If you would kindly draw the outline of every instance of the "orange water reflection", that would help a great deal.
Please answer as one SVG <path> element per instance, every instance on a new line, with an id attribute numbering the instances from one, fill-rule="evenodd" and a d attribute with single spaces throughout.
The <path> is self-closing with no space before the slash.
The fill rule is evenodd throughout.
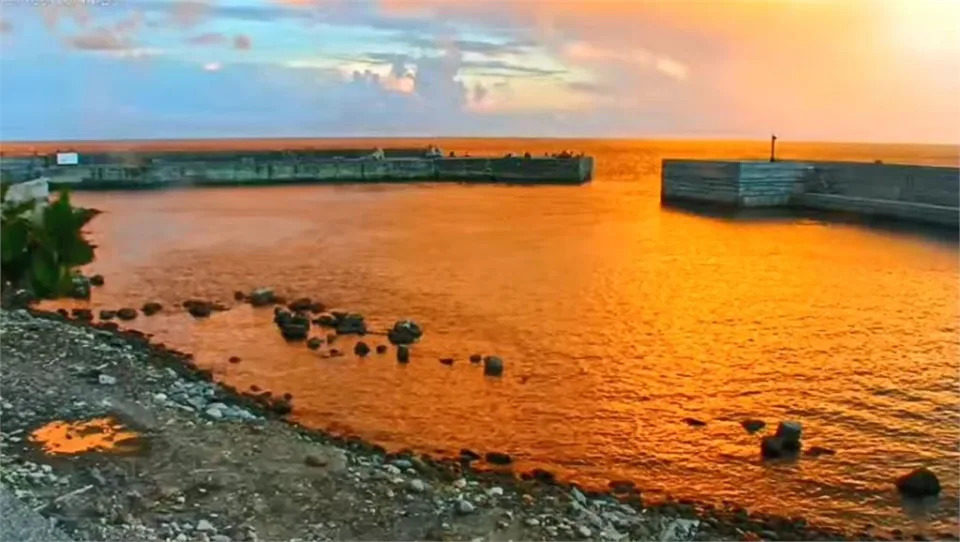
<path id="1" fill-rule="evenodd" d="M 41 445 L 45 452 L 52 454 L 76 454 L 95 451 L 101 451 L 125 453 L 137 451 L 140 436 L 135 432 L 128 430 L 117 421 L 111 418 L 106 417 L 82 421 L 69 422 L 57 420 L 49 423 L 33 431 L 30 436 L 30 441 Z"/>

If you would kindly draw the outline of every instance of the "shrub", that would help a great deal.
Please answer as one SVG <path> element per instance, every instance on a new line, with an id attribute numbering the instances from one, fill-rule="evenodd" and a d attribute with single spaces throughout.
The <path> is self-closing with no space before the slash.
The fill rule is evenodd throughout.
<path id="1" fill-rule="evenodd" d="M 0 229 L 0 271 L 4 280 L 19 288 L 29 288 L 38 298 L 54 298 L 66 295 L 73 289 L 74 268 L 93 262 L 95 247 L 84 238 L 82 228 L 98 213 L 90 209 L 76 208 L 71 205 L 69 192 L 64 188 L 56 200 L 46 206 L 35 217 L 34 202 L 28 202 L 3 208 Z M 0 200 L 5 199 L 7 188 L 6 184 L 0 193 Z"/>

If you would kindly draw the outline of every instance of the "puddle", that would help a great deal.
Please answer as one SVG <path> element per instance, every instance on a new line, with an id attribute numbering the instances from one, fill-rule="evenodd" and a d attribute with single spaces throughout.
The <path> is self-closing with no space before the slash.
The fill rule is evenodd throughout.
<path id="1" fill-rule="evenodd" d="M 81 421 L 70 422 L 62 421 L 53 421 L 37 429 L 31 433 L 29 440 L 40 445 L 47 454 L 76 454 L 95 451 L 122 453 L 136 452 L 139 447 L 139 435 L 135 432 L 127 429 L 119 422 L 112 418 L 107 417 Z"/>

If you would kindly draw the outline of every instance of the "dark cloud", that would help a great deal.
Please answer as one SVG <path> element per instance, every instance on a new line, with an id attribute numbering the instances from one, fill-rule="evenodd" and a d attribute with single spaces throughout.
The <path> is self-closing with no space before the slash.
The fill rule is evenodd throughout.
<path id="1" fill-rule="evenodd" d="M 74 49 L 96 51 L 111 51 L 126 50 L 132 48 L 132 43 L 127 38 L 111 29 L 103 28 L 99 28 L 87 33 L 75 36 L 67 40 L 67 44 Z"/>
<path id="2" fill-rule="evenodd" d="M 496 42 L 473 40 L 458 39 L 446 41 L 439 41 L 426 38 L 421 35 L 405 34 L 398 36 L 399 40 L 409 45 L 422 48 L 439 50 L 454 47 L 463 52 L 475 53 L 494 56 L 508 54 L 523 54 L 536 45 L 532 42 L 514 40 L 502 42 Z"/>
<path id="3" fill-rule="evenodd" d="M 188 39 L 187 42 L 193 45 L 209 46 L 222 44 L 226 42 L 227 38 L 221 33 L 209 32 L 194 36 Z"/>
<path id="4" fill-rule="evenodd" d="M 252 46 L 252 42 L 251 38 L 243 34 L 239 34 L 233 37 L 233 48 L 239 50 L 249 50 Z"/>
<path id="5" fill-rule="evenodd" d="M 474 85 L 473 92 L 473 102 L 478 103 L 482 102 L 488 94 L 489 90 L 485 86 L 478 82 Z"/>

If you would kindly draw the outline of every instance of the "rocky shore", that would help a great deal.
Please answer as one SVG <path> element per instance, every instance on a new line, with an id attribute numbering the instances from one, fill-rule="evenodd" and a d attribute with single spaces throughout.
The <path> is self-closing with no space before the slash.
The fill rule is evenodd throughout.
<path id="1" fill-rule="evenodd" d="M 800 518 L 761 517 L 735 506 L 720 509 L 681 501 L 645 507 L 641 495 L 627 482 L 609 494 L 591 494 L 557 483 L 546 471 L 517 477 L 505 466 L 482 472 L 471 468 L 469 458 L 437 459 L 405 452 L 392 453 L 357 439 L 341 439 L 290 424 L 278 411 L 208 380 L 210 374 L 196 370 L 186 355 L 168 351 L 137 334 L 93 327 L 89 322 L 22 310 L 2 310 L 3 379 L 0 383 L 0 422 L 4 439 L 0 445 L 0 504 L 20 511 L 4 514 L 0 532 L 3 540 L 47 540 L 64 537 L 76 540 L 415 540 L 835 540 L 845 535 L 811 528 Z M 104 449 L 74 454 L 45 454 L 34 431 L 55 421 L 72 422 L 104 419 L 123 425 L 124 437 L 105 437 Z M 856 537 L 884 538 L 876 533 L 855 533 Z M 32 517 L 39 532 L 24 526 Z"/>

